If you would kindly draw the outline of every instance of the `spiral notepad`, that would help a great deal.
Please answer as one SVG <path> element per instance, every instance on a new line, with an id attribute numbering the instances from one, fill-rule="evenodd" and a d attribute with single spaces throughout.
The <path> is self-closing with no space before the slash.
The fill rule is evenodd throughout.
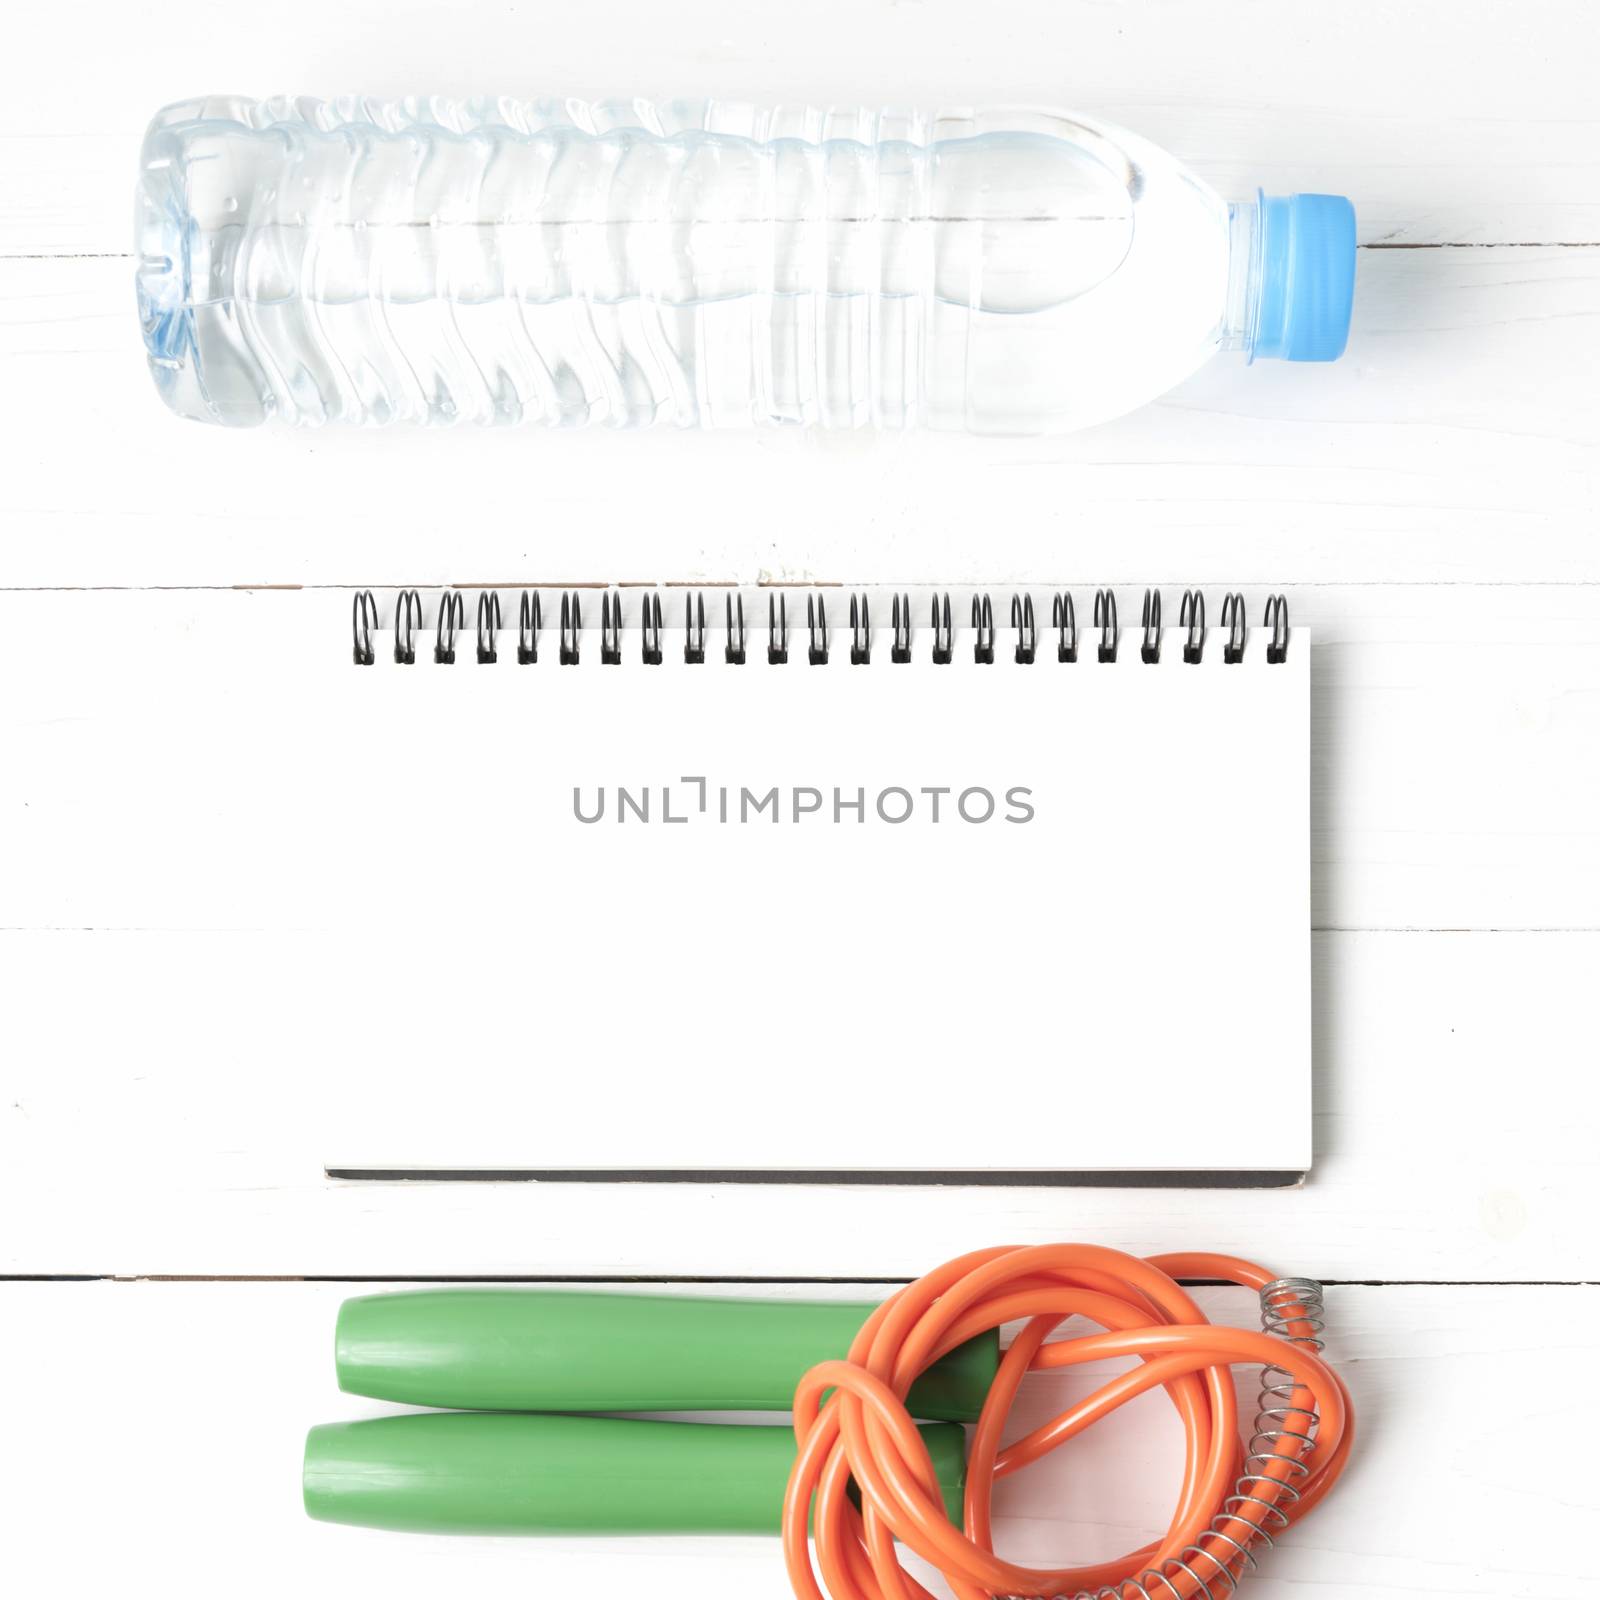
<path id="1" fill-rule="evenodd" d="M 237 1157 L 240 1172 L 313 1167 L 341 1180 L 406 1176 L 892 1181 L 1293 1181 L 1311 1165 L 1307 638 L 1279 602 L 1168 592 L 665 588 L 248 593 L 161 598 L 16 595 L 7 600 L 9 675 L 50 655 L 25 697 L 7 694 L 4 861 L 22 1042 L 63 1074 L 116 1076 L 135 1057 L 168 1139 Z"/>

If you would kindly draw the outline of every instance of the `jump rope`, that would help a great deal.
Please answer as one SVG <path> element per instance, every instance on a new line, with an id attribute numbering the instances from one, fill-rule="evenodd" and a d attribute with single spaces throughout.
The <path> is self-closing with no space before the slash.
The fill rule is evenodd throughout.
<path id="1" fill-rule="evenodd" d="M 1344 1470 L 1353 1438 L 1349 1393 L 1321 1356 L 1322 1286 L 1225 1255 L 1185 1252 L 1142 1259 L 1097 1246 L 1065 1244 L 980 1250 L 948 1262 L 876 1306 L 500 1290 L 453 1290 L 361 1297 L 342 1308 L 336 1352 L 341 1386 L 356 1393 L 434 1407 L 465 1407 L 314 1428 L 306 1441 L 306 1510 L 323 1520 L 434 1532 L 779 1532 L 796 1600 L 934 1600 L 900 1560 L 908 1550 L 940 1573 L 957 1600 L 1007 1596 L 1093 1600 L 1222 1600 L 1281 1533 L 1318 1504 Z M 1043 1459 L 1138 1396 L 1160 1386 L 1184 1425 L 1183 1473 L 1177 1503 L 1163 1536 L 1115 1561 L 1054 1570 L 1019 1566 L 993 1551 L 993 1485 Z M 1007 1447 L 1000 1441 L 1027 1373 L 1131 1357 L 1138 1363 Z M 1226 1281 L 1259 1294 L 1262 1332 L 1213 1325 L 1177 1280 Z M 793 1429 L 641 1420 L 594 1413 L 772 1409 L 792 1399 Z M 1263 1369 L 1253 1430 L 1242 1433 L 1232 1366 Z M 1051 1340 L 1072 1319 L 1101 1331 Z M 996 1331 L 1022 1323 L 1002 1355 Z"/>

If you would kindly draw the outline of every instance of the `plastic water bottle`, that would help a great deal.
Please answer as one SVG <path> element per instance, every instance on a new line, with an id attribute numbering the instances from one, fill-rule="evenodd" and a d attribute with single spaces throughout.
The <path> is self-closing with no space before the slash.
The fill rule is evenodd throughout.
<path id="1" fill-rule="evenodd" d="M 1229 202 L 1144 139 L 1091 119 L 1038 110 L 917 113 L 694 103 L 211 98 L 174 105 L 157 116 L 144 142 L 137 205 L 138 296 L 150 367 L 165 401 L 181 415 L 221 423 L 510 423 L 709 426 L 933 427 L 1013 434 L 1062 432 L 1124 413 L 1177 384 L 1219 349 L 1294 360 L 1333 360 L 1345 347 L 1354 281 L 1354 214 L 1346 199 L 1319 194 Z"/>

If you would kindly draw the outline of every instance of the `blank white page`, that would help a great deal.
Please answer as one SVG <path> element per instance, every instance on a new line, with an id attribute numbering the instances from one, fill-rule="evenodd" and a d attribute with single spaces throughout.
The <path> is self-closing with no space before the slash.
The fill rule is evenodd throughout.
<path id="1" fill-rule="evenodd" d="M 808 663 L 804 592 L 789 592 L 789 663 L 767 663 L 766 597 L 747 592 L 748 662 L 723 662 L 722 593 L 710 591 L 706 663 L 685 664 L 680 592 L 667 590 L 662 665 L 640 661 L 639 591 L 629 591 L 620 665 L 600 662 L 600 594 L 586 592 L 580 664 L 557 664 L 557 594 L 546 590 L 538 664 L 517 664 L 515 625 L 499 635 L 496 665 L 476 662 L 470 609 L 454 666 L 432 662 L 434 602 L 412 666 L 395 664 L 387 594 L 372 667 L 353 664 L 348 592 L 3 596 L 1 851 L 11 962 L 8 1030 L 36 1076 L 78 1084 L 99 1115 L 122 1116 L 155 1163 L 279 1150 L 342 1174 L 429 1172 L 1065 1179 L 1112 1174 L 1287 1182 L 1310 1166 L 1307 633 L 1271 666 L 1259 628 L 1233 665 L 1214 626 L 1200 664 L 1184 663 L 1177 628 L 1150 665 L 1128 627 L 1115 664 L 1099 662 L 1087 627 L 1077 662 L 1061 663 L 1046 627 L 1033 665 L 1014 662 L 1015 634 L 999 628 L 993 665 L 976 664 L 961 594 L 953 663 L 934 666 L 922 593 L 909 664 L 891 664 L 887 596 L 874 595 L 871 663 L 851 665 L 845 595 L 831 590 L 829 664 Z"/>

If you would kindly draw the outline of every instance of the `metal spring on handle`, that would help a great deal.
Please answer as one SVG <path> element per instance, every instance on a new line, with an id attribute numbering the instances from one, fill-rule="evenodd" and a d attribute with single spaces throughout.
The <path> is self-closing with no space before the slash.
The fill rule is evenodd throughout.
<path id="1" fill-rule="evenodd" d="M 1264 1469 L 1269 1462 L 1302 1478 L 1310 1473 L 1303 1459 L 1312 1446 L 1317 1418 L 1314 1408 L 1294 1403 L 1298 1385 L 1286 1368 L 1263 1367 L 1257 1414 L 1242 1473 L 1206 1534 L 1159 1567 L 1093 1591 L 1081 1591 L 1069 1600 L 1185 1600 L 1174 1579 L 1182 1573 L 1195 1585 L 1189 1600 L 1225 1600 L 1237 1590 L 1241 1575 L 1258 1567 L 1252 1544 L 1271 1549 L 1275 1543 L 1267 1525 L 1280 1532 L 1289 1521 L 1277 1502 L 1299 1500 L 1299 1491 L 1285 1480 L 1268 1476 Z M 1272 1281 L 1260 1291 L 1262 1331 L 1318 1353 L 1323 1349 L 1324 1305 L 1322 1284 L 1310 1278 L 1285 1278 Z M 1231 1531 L 1247 1506 L 1261 1515 L 1248 1538 L 1240 1539 Z M 1294 1454 L 1282 1453 L 1284 1440 L 1299 1441 Z M 1203 1562 L 1207 1577 L 1195 1568 Z"/>
<path id="2" fill-rule="evenodd" d="M 1263 1331 L 1320 1354 L 1324 1344 L 1319 1336 L 1324 1328 L 1322 1285 L 1311 1278 L 1278 1279 L 1261 1290 L 1261 1315 Z M 1253 1451 L 1260 1440 L 1269 1448 L 1280 1438 L 1303 1439 L 1301 1455 L 1311 1446 L 1316 1420 L 1315 1409 L 1293 1403 L 1297 1384 L 1286 1369 L 1274 1366 L 1262 1369 L 1255 1434 L 1250 1447 Z"/>

